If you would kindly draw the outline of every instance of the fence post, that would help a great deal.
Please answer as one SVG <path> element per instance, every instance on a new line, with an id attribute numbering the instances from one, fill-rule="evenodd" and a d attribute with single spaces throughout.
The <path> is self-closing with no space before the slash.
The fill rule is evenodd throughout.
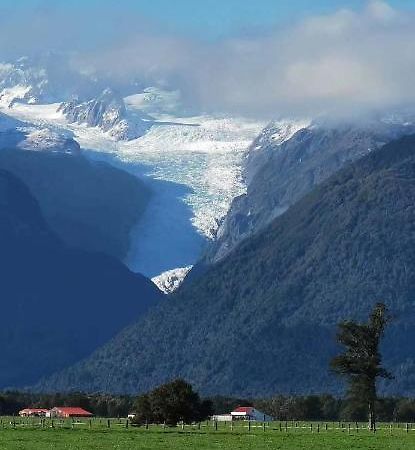
<path id="1" fill-rule="evenodd" d="M 279 425 L 279 429 L 281 433 L 282 431 L 282 425 L 280 421 Z"/>
<path id="2" fill-rule="evenodd" d="M 215 431 L 219 430 L 218 429 L 218 423 L 216 419 L 215 421 Z"/>
<path id="3" fill-rule="evenodd" d="M 320 425 L 318 422 L 317 427 L 317 433 L 321 432 L 320 431 Z"/>
<path id="4" fill-rule="evenodd" d="M 349 422 L 348 427 L 348 434 L 350 435 L 351 430 L 351 426 Z"/>
<path id="5" fill-rule="evenodd" d="M 234 425 L 233 424 L 233 420 L 231 420 L 230 427 L 231 427 L 231 431 L 233 431 Z"/>
<path id="6" fill-rule="evenodd" d="M 409 425 L 410 424 L 406 423 L 406 433 L 410 432 L 409 431 Z"/>
<path id="7" fill-rule="evenodd" d="M 329 424 L 325 423 L 325 431 L 328 431 L 328 425 Z"/>
<path id="8" fill-rule="evenodd" d="M 110 420 L 109 418 L 107 421 L 107 428 L 110 428 L 111 427 Z"/>
<path id="9" fill-rule="evenodd" d="M 248 430 L 250 433 L 251 429 L 251 422 L 249 418 L 248 420 Z"/>

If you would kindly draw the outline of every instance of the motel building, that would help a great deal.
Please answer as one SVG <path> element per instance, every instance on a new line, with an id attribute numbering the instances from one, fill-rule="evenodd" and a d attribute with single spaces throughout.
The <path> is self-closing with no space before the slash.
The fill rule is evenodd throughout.
<path id="1" fill-rule="evenodd" d="M 272 417 L 258 410 L 253 407 L 239 407 L 231 412 L 232 420 L 244 420 L 255 421 L 268 422 L 272 421 Z"/>
<path id="2" fill-rule="evenodd" d="M 22 417 L 46 417 L 47 412 L 48 414 L 48 409 L 38 408 L 26 408 L 20 411 L 19 412 L 19 416 Z"/>
<path id="3" fill-rule="evenodd" d="M 253 407 L 238 407 L 233 411 L 229 414 L 215 415 L 212 418 L 213 421 L 222 422 L 229 422 L 237 420 L 255 421 L 262 422 L 270 422 L 274 419 L 272 417 L 258 410 Z"/>

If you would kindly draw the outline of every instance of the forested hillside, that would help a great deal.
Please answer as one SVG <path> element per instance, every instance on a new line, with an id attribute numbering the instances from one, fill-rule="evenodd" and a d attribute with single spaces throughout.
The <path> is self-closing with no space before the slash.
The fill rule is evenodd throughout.
<path id="1" fill-rule="evenodd" d="M 360 124 L 352 123 L 336 124 L 324 121 L 306 125 L 293 134 L 290 138 L 284 140 L 284 127 L 280 123 L 268 125 L 252 144 L 247 156 L 245 171 L 247 189 L 246 193 L 234 199 L 229 212 L 219 227 L 216 240 L 209 246 L 204 259 L 205 263 L 217 262 L 225 256 L 244 239 L 258 233 L 319 184 L 348 164 L 360 158 L 390 142 L 403 136 L 415 133 L 415 128 L 412 124 L 388 123 L 374 120 L 367 122 L 363 120 Z"/>
<path id="2" fill-rule="evenodd" d="M 375 302 L 382 300 L 388 304 L 396 318 L 388 332 L 384 345 L 387 366 L 397 377 L 386 390 L 415 394 L 415 377 L 406 377 L 404 370 L 410 371 L 414 360 L 415 316 L 413 307 L 415 298 L 415 137 L 408 137 L 389 144 L 338 172 L 292 207 L 258 235 L 246 240 L 227 257 L 194 282 L 188 284 L 167 302 L 127 329 L 87 360 L 42 382 L 37 388 L 49 390 L 80 389 L 90 391 L 102 390 L 131 392 L 142 391 L 178 376 L 185 377 L 204 393 L 256 396 L 279 392 L 285 393 L 338 392 L 342 387 L 328 371 L 329 360 L 335 351 L 334 334 L 337 321 L 350 318 L 365 318 Z"/>
<path id="3" fill-rule="evenodd" d="M 146 310 L 161 300 L 162 294 L 150 281 L 141 275 L 132 273 L 115 258 L 101 253 L 95 253 L 67 247 L 49 227 L 41 214 L 39 204 L 24 184 L 9 172 L 0 170 L 0 306 L 2 321 L 0 329 L 0 387 L 24 386 L 37 381 L 40 377 L 54 372 L 85 357 L 127 325 L 138 319 Z"/>
<path id="4" fill-rule="evenodd" d="M 44 217 L 49 226 L 68 245 L 91 251 L 100 251 L 121 259 L 125 258 L 130 246 L 130 231 L 140 218 L 147 205 L 151 192 L 138 178 L 104 163 L 91 162 L 80 154 L 71 154 L 12 149 L 0 151 L 0 168 L 11 172 L 24 181 L 38 201 Z"/>

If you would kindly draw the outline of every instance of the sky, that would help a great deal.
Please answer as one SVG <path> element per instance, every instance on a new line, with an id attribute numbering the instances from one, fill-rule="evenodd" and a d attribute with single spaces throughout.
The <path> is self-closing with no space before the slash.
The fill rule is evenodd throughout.
<path id="1" fill-rule="evenodd" d="M 281 25 L 318 14 L 327 14 L 343 8 L 358 10 L 363 8 L 367 1 L 363 0 L 18 0 L 1 0 L 0 4 L 3 9 L 20 14 L 24 11 L 48 9 L 58 9 L 69 14 L 78 11 L 84 11 L 88 10 L 99 17 L 101 13 L 124 10 L 158 23 L 178 33 L 191 35 L 206 39 L 215 39 L 231 35 L 235 33 L 248 32 L 266 27 Z M 394 7 L 411 10 L 415 9 L 415 2 L 411 0 L 390 0 L 389 4 Z"/>
<path id="2" fill-rule="evenodd" d="M 0 0 L 0 58 L 4 60 L 23 55 L 29 55 L 50 50 L 64 52 L 72 68 L 90 76 L 106 76 L 114 87 L 127 85 L 132 79 L 138 79 L 144 84 L 179 89 L 188 104 L 200 110 L 267 117 L 278 115 L 315 116 L 321 113 L 347 115 L 401 106 L 415 101 L 415 0 L 121 0 Z"/>

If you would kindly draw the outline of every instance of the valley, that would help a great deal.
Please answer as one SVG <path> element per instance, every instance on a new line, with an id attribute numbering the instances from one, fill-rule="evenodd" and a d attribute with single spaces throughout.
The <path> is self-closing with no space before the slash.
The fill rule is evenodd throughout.
<path id="1" fill-rule="evenodd" d="M 125 261 L 132 270 L 154 278 L 165 271 L 190 266 L 197 261 L 208 241 L 214 237 L 220 221 L 227 211 L 234 197 L 244 192 L 245 188 L 242 178 L 243 159 L 250 144 L 262 128 L 265 123 L 247 119 L 207 116 L 187 116 L 173 115 L 170 111 L 173 107 L 168 93 L 162 93 L 166 99 L 159 93 L 156 102 L 150 94 L 134 95 L 125 99 L 129 116 L 132 120 L 140 107 L 155 120 L 141 137 L 128 141 L 118 141 L 97 127 L 91 128 L 81 124 L 70 124 L 58 109 L 60 104 L 38 105 L 15 103 L 10 107 L 0 104 L 0 111 L 17 119 L 38 125 L 71 133 L 80 145 L 84 154 L 91 159 L 106 161 L 143 179 L 151 188 L 154 194 L 143 218 L 134 229 L 130 251 Z"/>

